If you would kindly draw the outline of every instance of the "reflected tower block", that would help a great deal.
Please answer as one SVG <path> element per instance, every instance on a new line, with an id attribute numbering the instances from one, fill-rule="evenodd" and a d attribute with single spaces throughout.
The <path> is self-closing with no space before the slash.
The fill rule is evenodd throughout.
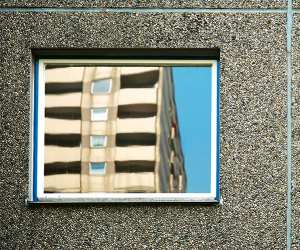
<path id="1" fill-rule="evenodd" d="M 181 148 L 171 68 L 163 67 L 53 67 L 46 68 L 45 134 L 44 186 L 45 192 L 168 192 L 186 192 L 186 178 L 183 153 Z"/>

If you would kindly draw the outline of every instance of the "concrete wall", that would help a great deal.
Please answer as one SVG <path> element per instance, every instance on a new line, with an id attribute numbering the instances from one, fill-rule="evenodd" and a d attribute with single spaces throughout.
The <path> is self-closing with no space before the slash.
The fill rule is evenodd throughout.
<path id="1" fill-rule="evenodd" d="M 1 148 L 0 187 L 0 249 L 202 249 L 278 249 L 289 248 L 296 249 L 300 247 L 300 201 L 299 190 L 300 184 L 299 155 L 300 105 L 299 85 L 300 75 L 300 15 L 299 9 L 291 9 L 291 3 L 284 0 L 174 1 L 69 1 L 5 0 L 0 2 L 0 77 L 1 123 L 0 144 Z M 221 54 L 221 184 L 223 205 L 214 206 L 179 204 L 99 205 L 46 205 L 26 207 L 24 201 L 27 195 L 28 178 L 30 112 L 30 96 L 32 48 L 123 48 L 220 48 Z M 294 0 L 294 8 L 300 8 L 300 0 Z M 293 43 L 292 55 L 289 52 L 291 38 Z M 151 7 L 155 9 L 131 9 L 137 7 Z M 292 13 L 294 17 L 293 25 L 288 21 Z M 38 7 L 38 9 L 22 9 L 21 7 Z M 291 169 L 292 179 L 287 177 Z M 69 8 L 80 7 L 77 11 Z M 113 7 L 118 9 L 103 10 Z M 287 64 L 292 58 L 292 65 Z"/>

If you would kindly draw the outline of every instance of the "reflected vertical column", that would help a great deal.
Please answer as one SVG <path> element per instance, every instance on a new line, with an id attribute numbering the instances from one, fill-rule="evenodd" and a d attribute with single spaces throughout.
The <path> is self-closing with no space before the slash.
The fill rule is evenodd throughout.
<path id="1" fill-rule="evenodd" d="M 89 165 L 91 152 L 90 145 L 91 124 L 90 119 L 90 111 L 92 102 L 91 95 L 91 84 L 94 77 L 96 68 L 94 67 L 85 67 L 84 70 L 82 82 L 83 82 L 82 90 L 81 107 L 81 192 L 88 192 L 89 188 L 88 187 Z"/>

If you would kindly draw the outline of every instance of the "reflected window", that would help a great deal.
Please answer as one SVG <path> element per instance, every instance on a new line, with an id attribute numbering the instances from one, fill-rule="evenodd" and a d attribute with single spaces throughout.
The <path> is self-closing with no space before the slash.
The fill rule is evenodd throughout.
<path id="1" fill-rule="evenodd" d="M 94 108 L 92 109 L 91 110 L 91 121 L 106 121 L 108 116 L 108 109 L 106 108 Z"/>
<path id="2" fill-rule="evenodd" d="M 103 162 L 93 162 L 89 164 L 89 166 L 90 174 L 97 175 L 104 175 L 105 173 L 105 163 Z"/>
<path id="3" fill-rule="evenodd" d="M 98 94 L 109 93 L 111 90 L 112 83 L 112 79 L 100 79 L 92 82 L 92 88 L 91 93 L 94 94 Z"/>
<path id="4" fill-rule="evenodd" d="M 90 137 L 90 144 L 91 148 L 101 148 L 106 146 L 107 140 L 107 136 L 99 135 L 93 135 L 91 136 Z"/>
<path id="5" fill-rule="evenodd" d="M 90 60 L 70 59 L 61 61 L 50 59 L 39 59 L 35 68 L 33 138 L 33 164 L 32 195 L 34 201 L 118 201 L 124 197 L 130 201 L 141 201 L 150 197 L 155 201 L 192 201 L 215 202 L 220 200 L 218 179 L 219 155 L 218 64 L 216 60 L 203 61 L 199 60 L 149 60 L 141 61 L 129 59 L 123 60 L 111 60 L 107 66 L 105 60 Z"/>

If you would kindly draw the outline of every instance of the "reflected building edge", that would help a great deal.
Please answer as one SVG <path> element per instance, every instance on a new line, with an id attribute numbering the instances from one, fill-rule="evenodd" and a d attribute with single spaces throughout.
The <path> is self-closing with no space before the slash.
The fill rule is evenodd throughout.
<path id="1" fill-rule="evenodd" d="M 186 192 L 186 185 L 187 181 L 184 164 L 184 158 L 181 146 L 171 69 L 166 67 L 62 67 L 51 65 L 46 67 L 45 106 L 45 140 L 44 163 L 44 193 L 75 192 L 149 192 L 153 193 L 160 192 Z"/>

